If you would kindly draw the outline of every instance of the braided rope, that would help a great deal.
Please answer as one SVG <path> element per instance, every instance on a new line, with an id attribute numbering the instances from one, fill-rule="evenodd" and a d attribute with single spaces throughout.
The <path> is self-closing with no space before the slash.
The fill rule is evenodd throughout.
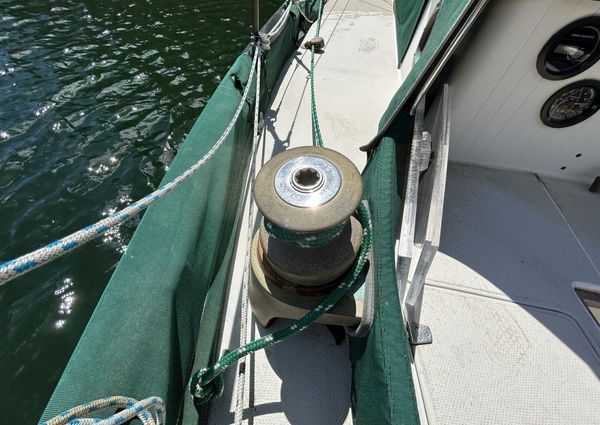
<path id="1" fill-rule="evenodd" d="M 330 310 L 349 290 L 359 276 L 367 260 L 371 246 L 372 232 L 370 214 L 367 202 L 362 200 L 357 211 L 359 220 L 363 227 L 363 239 L 358 258 L 354 265 L 347 273 L 338 286 L 322 301 L 312 310 L 303 317 L 284 329 L 260 338 L 238 348 L 222 357 L 212 366 L 199 370 L 193 374 L 189 386 L 196 405 L 208 402 L 214 397 L 220 396 L 223 390 L 223 383 L 222 374 L 229 366 L 250 353 L 263 349 L 278 343 L 304 330 L 313 323 L 323 314 Z"/>
<path id="2" fill-rule="evenodd" d="M 275 25 L 272 28 L 266 36 L 270 39 L 274 39 L 278 37 L 284 28 L 290 13 L 292 5 L 295 2 L 288 0 L 287 6 L 282 15 Z"/>
<path id="3" fill-rule="evenodd" d="M 312 44 L 311 49 L 310 78 L 311 100 L 311 111 L 313 131 L 313 137 L 315 142 L 315 146 L 322 147 L 324 146 L 323 140 L 318 119 L 316 100 L 314 75 L 315 73 L 315 46 Z M 316 37 L 319 37 L 320 33 L 323 1 L 319 0 L 317 23 L 316 32 Z"/>
<path id="4" fill-rule="evenodd" d="M 341 223 L 323 231 L 315 232 L 297 232 L 291 231 L 277 225 L 265 218 L 264 221 L 265 228 L 269 236 L 298 246 L 304 248 L 317 248 L 325 246 L 342 234 L 349 222 L 346 220 Z"/>
<path id="5" fill-rule="evenodd" d="M 145 425 L 165 425 L 165 407 L 162 399 L 158 397 L 151 397 L 138 401 L 132 398 L 121 396 L 112 396 L 89 402 L 68 410 L 45 422 L 41 422 L 37 425 L 119 425 L 131 420 L 137 418 Z M 102 420 L 94 418 L 83 418 L 83 416 L 88 416 L 93 413 L 108 408 L 116 409 L 121 408 L 125 409 Z M 150 411 L 153 410 L 154 414 Z"/>
<path id="6" fill-rule="evenodd" d="M 190 177 L 211 159 L 227 138 L 238 119 L 247 98 L 254 75 L 260 48 L 255 49 L 249 77 L 239 105 L 228 125 L 218 140 L 202 158 L 173 180 L 169 182 L 162 187 L 130 205 L 122 210 L 114 213 L 108 217 L 34 251 L 7 262 L 0 264 L 0 285 L 51 261 L 92 240 L 103 234 L 112 227 L 120 225 L 129 219 L 135 216 L 152 204 L 173 190 Z"/>
<path id="7" fill-rule="evenodd" d="M 261 85 L 261 61 L 259 57 L 257 65 L 257 70 L 253 136 L 253 143 L 251 160 L 249 173 L 247 179 L 249 181 L 247 195 L 249 195 L 249 204 L 247 238 L 246 250 L 242 283 L 240 314 L 240 346 L 246 345 L 248 336 L 247 334 L 248 312 L 248 293 L 250 261 L 250 253 L 254 224 L 254 199 L 253 195 L 254 191 L 256 166 L 256 155 L 258 150 L 259 140 L 260 91 Z M 236 407 L 234 419 L 234 425 L 240 425 L 243 420 L 244 396 L 246 373 L 246 363 L 244 358 L 238 363 L 238 372 L 236 386 Z"/>

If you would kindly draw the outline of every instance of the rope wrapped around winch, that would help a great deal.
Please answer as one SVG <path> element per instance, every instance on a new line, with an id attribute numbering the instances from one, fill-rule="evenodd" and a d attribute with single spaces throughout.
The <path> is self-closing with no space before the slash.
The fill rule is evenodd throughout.
<path id="1" fill-rule="evenodd" d="M 357 260 L 332 292 L 313 309 L 300 319 L 283 329 L 250 342 L 224 355 L 211 366 L 196 371 L 190 379 L 189 388 L 196 406 L 200 406 L 221 395 L 224 389 L 223 374 L 227 368 L 249 354 L 276 344 L 303 331 L 325 313 L 335 306 L 342 297 L 347 293 L 361 274 L 370 254 L 372 239 L 372 228 L 369 208 L 367 200 L 362 200 L 356 212 L 363 229 L 363 236 Z M 265 219 L 265 227 L 270 236 L 287 241 L 302 247 L 313 248 L 323 246 L 341 234 L 348 222 L 347 220 L 329 229 L 313 233 L 289 231 Z M 324 146 L 317 115 L 314 78 L 315 64 L 315 47 L 321 49 L 325 42 L 319 37 L 321 22 L 323 0 L 319 1 L 316 35 L 315 40 L 319 38 L 318 42 L 310 43 L 311 59 L 310 73 L 311 95 L 311 109 L 314 143 L 320 147 Z"/>
<path id="2" fill-rule="evenodd" d="M 265 228 L 269 235 L 274 238 L 305 248 L 317 248 L 325 246 L 337 238 L 344 230 L 347 225 L 349 225 L 349 221 L 345 220 L 341 223 L 323 231 L 315 232 L 296 232 L 288 230 L 273 223 L 265 218 L 264 220 Z"/>
<path id="3" fill-rule="evenodd" d="M 221 358 L 213 365 L 195 372 L 190 381 L 190 391 L 196 405 L 201 405 L 222 394 L 224 385 L 222 375 L 227 368 L 248 354 L 268 347 L 278 343 L 304 330 L 321 316 L 328 311 L 347 293 L 361 273 L 367 261 L 371 247 L 372 231 L 370 213 L 367 201 L 362 200 L 357 211 L 358 218 L 363 228 L 363 236 L 361 248 L 356 262 L 346 274 L 339 285 L 317 306 L 303 317 L 285 328 L 272 334 L 262 337 L 232 351 Z"/>

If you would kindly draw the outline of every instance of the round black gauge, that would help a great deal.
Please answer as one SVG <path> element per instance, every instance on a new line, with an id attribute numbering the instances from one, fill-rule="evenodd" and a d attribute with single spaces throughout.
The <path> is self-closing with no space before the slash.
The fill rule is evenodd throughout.
<path id="1" fill-rule="evenodd" d="M 594 80 L 583 80 L 567 85 L 552 95 L 545 103 L 541 112 L 541 118 L 545 125 L 556 128 L 572 126 L 588 118 L 595 113 L 600 107 L 600 81 Z"/>
<path id="2" fill-rule="evenodd" d="M 557 32 L 545 45 L 538 56 L 537 65 L 538 72 L 546 79 L 557 80 L 569 78 L 582 72 L 600 59 L 600 16 L 591 16 L 574 21 Z"/>

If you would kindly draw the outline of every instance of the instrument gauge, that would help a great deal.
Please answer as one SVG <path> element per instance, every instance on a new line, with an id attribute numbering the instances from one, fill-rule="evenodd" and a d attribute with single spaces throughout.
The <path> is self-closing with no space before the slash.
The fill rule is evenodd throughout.
<path id="1" fill-rule="evenodd" d="M 600 106 L 600 81 L 592 80 L 583 80 L 566 86 L 555 93 L 546 101 L 542 109 L 541 114 L 542 121 L 547 125 L 551 127 L 566 127 L 574 125 L 590 117 L 597 111 Z"/>
<path id="2" fill-rule="evenodd" d="M 560 80 L 572 77 L 586 70 L 600 59 L 600 16 L 591 16 L 574 21 L 554 34 L 541 50 L 537 60 L 537 68 L 540 75 L 546 79 L 555 80 Z"/>

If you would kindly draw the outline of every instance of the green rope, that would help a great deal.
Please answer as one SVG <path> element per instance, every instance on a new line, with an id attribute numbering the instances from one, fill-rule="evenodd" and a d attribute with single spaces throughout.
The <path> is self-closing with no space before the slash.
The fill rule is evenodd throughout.
<path id="1" fill-rule="evenodd" d="M 273 223 L 265 218 L 264 221 L 265 228 L 269 236 L 304 248 L 317 248 L 322 247 L 330 243 L 342 233 L 348 224 L 348 220 L 346 220 L 341 223 L 323 231 L 315 232 L 296 232 L 290 231 Z"/>
<path id="2" fill-rule="evenodd" d="M 358 258 L 354 265 L 347 273 L 339 285 L 317 306 L 303 317 L 284 329 L 257 339 L 227 354 L 217 361 L 214 365 L 195 372 L 190 381 L 190 391 L 196 405 L 203 404 L 222 394 L 224 384 L 222 374 L 227 368 L 243 357 L 251 353 L 268 347 L 278 343 L 302 331 L 317 320 L 321 315 L 328 311 L 347 293 L 361 273 L 370 252 L 372 234 L 370 214 L 367 202 L 362 200 L 357 211 L 359 220 L 363 227 L 363 239 Z"/>
<path id="3" fill-rule="evenodd" d="M 314 141 L 316 146 L 320 147 L 324 147 L 323 141 L 319 124 L 317 111 L 314 76 L 315 72 L 315 47 L 313 44 L 311 47 L 310 82 L 311 94 L 311 108 L 313 132 Z M 319 0 L 317 25 L 316 30 L 316 37 L 320 36 L 320 32 L 322 13 L 322 5 L 323 1 Z"/>

